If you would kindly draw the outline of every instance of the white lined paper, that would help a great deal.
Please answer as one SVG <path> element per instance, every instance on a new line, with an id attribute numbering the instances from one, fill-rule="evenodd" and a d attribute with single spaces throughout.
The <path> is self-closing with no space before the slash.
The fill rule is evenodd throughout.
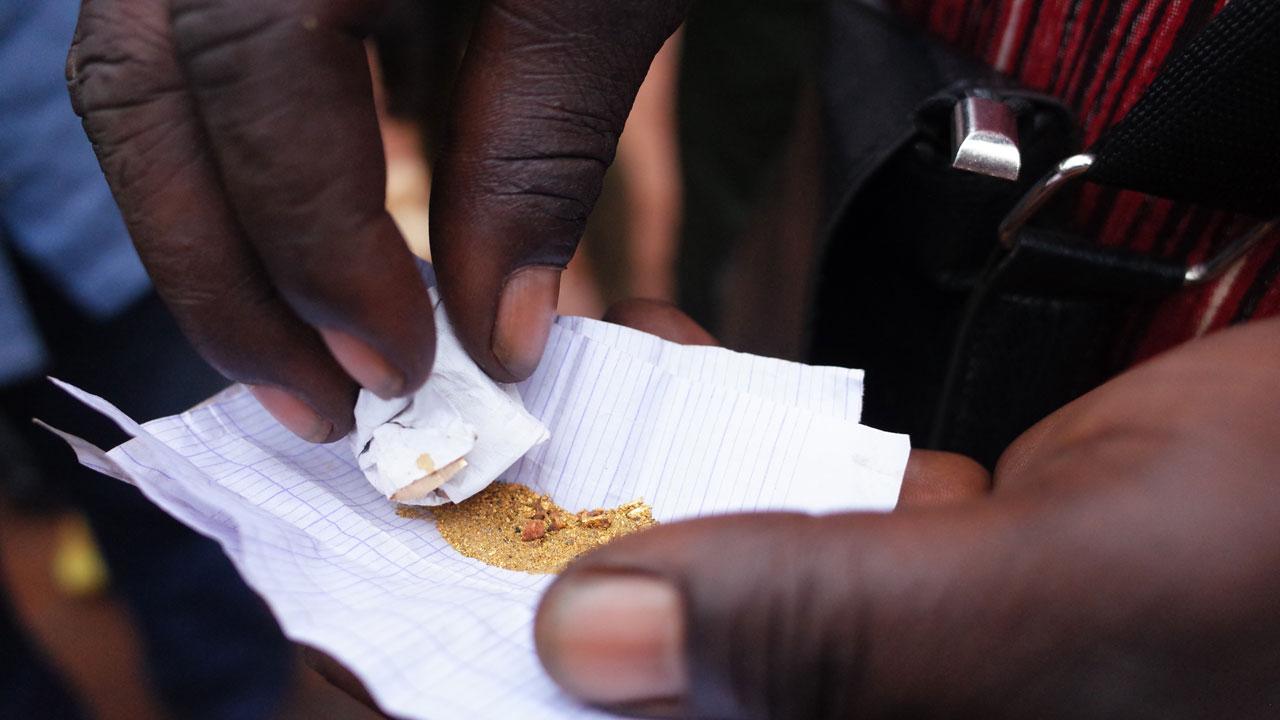
<path id="1" fill-rule="evenodd" d="M 538 596 L 549 579 L 490 567 L 455 554 L 427 521 L 400 518 L 357 469 L 347 445 L 313 446 L 298 440 L 272 420 L 246 391 L 236 387 L 196 409 L 138 427 L 102 401 L 73 389 L 69 390 L 116 420 L 134 439 L 108 453 L 73 441 L 82 460 L 133 483 L 173 516 L 219 541 L 250 584 L 266 599 L 289 636 L 324 650 L 350 667 L 389 714 L 413 718 L 492 717 L 511 712 L 537 712 L 539 717 L 588 717 L 595 714 L 559 694 L 542 672 L 533 653 L 530 625 Z M 643 496 L 662 522 L 726 512 L 787 509 L 815 512 L 890 509 L 895 503 L 909 447 L 906 438 L 858 425 L 863 377 L 859 371 L 811 367 L 708 348 L 679 347 L 642 333 L 589 320 L 561 318 L 553 329 L 543 363 L 519 389 L 529 411 L 550 429 L 551 440 L 533 449 L 503 476 L 550 494 L 566 508 L 613 506 Z"/>

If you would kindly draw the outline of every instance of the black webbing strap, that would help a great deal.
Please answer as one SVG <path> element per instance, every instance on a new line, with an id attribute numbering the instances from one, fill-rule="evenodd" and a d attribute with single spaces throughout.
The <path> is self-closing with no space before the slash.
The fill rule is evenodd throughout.
<path id="1" fill-rule="evenodd" d="M 1269 218 L 1280 214 L 1280 0 L 1232 0 L 1189 44 L 1167 63 L 1142 99 L 1092 150 L 1097 159 L 1086 177 L 1098 183 Z"/>
<path id="2" fill-rule="evenodd" d="M 1112 346 L 1130 310 L 1150 298 L 1163 297 L 1192 281 L 1182 258 L 1149 257 L 1024 224 L 998 251 L 965 306 L 927 446 L 964 452 L 990 465 L 1016 436 L 1039 419 L 1102 382 L 1113 370 Z M 1082 176 L 1100 184 L 1268 219 L 1280 215 L 1280 0 L 1233 0 L 1187 46 L 1170 59 L 1137 105 L 1088 152 L 1094 157 Z"/>
<path id="3" fill-rule="evenodd" d="M 1013 185 L 951 169 L 948 125 L 936 122 L 922 101 L 958 80 L 950 73 L 931 72 L 920 48 L 927 39 L 863 9 L 861 0 L 833 2 L 826 112 L 839 165 L 832 187 L 840 191 L 820 276 L 812 361 L 866 368 L 869 378 L 864 420 L 911 435 L 924 446 L 963 452 L 990 466 L 1013 439 L 1041 418 L 1104 381 L 1117 370 L 1116 343 L 1135 311 L 1197 280 L 1189 259 L 1106 246 L 1072 232 L 1071 203 L 1039 203 L 996 242 L 994 223 L 1032 195 L 1027 189 L 1057 163 L 1089 157 L 1061 188 L 1081 178 L 1212 208 L 1247 211 L 1267 219 L 1280 215 L 1280 0 L 1234 0 L 1170 58 L 1138 104 L 1084 156 L 1070 124 L 1038 102 L 1017 113 L 1025 179 Z M 996 95 L 1009 102 L 1008 82 L 952 64 L 975 88 L 994 85 Z M 915 128 L 903 128 L 897 119 L 912 106 Z M 1207 259 L 1240 257 L 1217 250 Z"/>

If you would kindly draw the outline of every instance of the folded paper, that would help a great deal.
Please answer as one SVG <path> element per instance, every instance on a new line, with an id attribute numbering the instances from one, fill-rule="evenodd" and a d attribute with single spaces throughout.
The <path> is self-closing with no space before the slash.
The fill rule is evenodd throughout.
<path id="1" fill-rule="evenodd" d="M 134 439 L 108 452 L 66 435 L 84 464 L 139 487 L 152 501 L 183 522 L 220 542 L 247 582 L 265 598 L 289 637 L 327 652 L 359 677 L 386 713 L 407 718 L 537 717 L 546 719 L 604 717 L 561 694 L 542 671 L 533 648 L 531 625 L 537 602 L 550 577 L 503 570 L 459 555 L 429 521 L 398 516 L 385 488 L 371 485 L 346 443 L 318 447 L 299 440 L 273 420 L 244 389 L 237 387 L 186 413 L 138 425 L 101 399 L 71 388 L 72 393 L 116 421 Z M 549 433 L 500 476 L 549 495 L 566 509 L 616 507 L 643 497 L 660 523 L 720 513 L 787 509 L 814 513 L 890 510 L 896 503 L 909 450 L 908 438 L 860 426 L 862 375 L 859 371 L 812 367 L 709 348 L 679 347 L 637 331 L 588 320 L 562 318 L 554 325 L 543 361 L 530 379 L 515 388 L 528 412 Z M 477 434 L 463 473 L 477 467 L 486 429 L 459 412 Z M 438 466 L 467 444 L 463 441 L 432 460 Z"/>

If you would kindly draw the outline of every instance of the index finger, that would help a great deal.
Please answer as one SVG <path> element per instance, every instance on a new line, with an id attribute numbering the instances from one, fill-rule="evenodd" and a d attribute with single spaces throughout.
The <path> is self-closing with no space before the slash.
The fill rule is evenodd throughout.
<path id="1" fill-rule="evenodd" d="M 408 393 L 425 381 L 434 357 L 434 326 L 431 306 L 414 258 L 385 208 L 385 165 L 372 94 L 372 85 L 363 38 L 384 3 L 367 0 L 286 0 L 174 0 L 171 8 L 178 56 L 189 82 L 229 200 L 245 233 L 285 301 L 307 323 L 320 330 L 335 357 L 359 383 L 384 396 Z"/>
<path id="2" fill-rule="evenodd" d="M 334 441 L 346 435 L 351 426 L 356 387 L 326 350 L 319 336 L 282 302 L 227 204 L 217 171 L 174 54 L 167 0 L 85 0 L 67 66 L 69 91 L 142 259 L 158 290 L 185 332 L 206 359 L 229 378 L 249 384 L 277 418 L 297 434 L 312 441 Z"/>

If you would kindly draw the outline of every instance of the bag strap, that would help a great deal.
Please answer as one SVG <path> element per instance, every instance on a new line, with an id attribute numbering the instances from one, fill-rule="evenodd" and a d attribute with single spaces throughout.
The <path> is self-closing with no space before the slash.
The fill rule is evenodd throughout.
<path id="1" fill-rule="evenodd" d="M 1170 60 L 1135 107 L 1091 151 L 1096 158 L 1086 177 L 1093 182 L 1264 217 L 1280 215 L 1280 3 L 1275 0 L 1233 0 L 1180 52 Z"/>
<path id="2" fill-rule="evenodd" d="M 1105 357 L 1097 353 L 1116 329 L 1124 307 L 1211 279 L 1280 226 L 1280 27 L 1280 0 L 1233 0 L 1180 53 L 1171 58 L 1136 106 L 1087 153 L 1068 158 L 1029 191 L 1000 226 L 1000 242 L 982 278 L 968 299 L 953 347 L 927 446 L 973 452 L 990 462 L 1021 429 L 1095 385 L 1104 375 Z M 1262 217 L 1263 221 L 1197 265 L 1108 248 L 1033 226 L 1028 222 L 1063 186 L 1079 178 L 1114 187 Z M 1046 394 L 1039 391 L 1048 379 L 1057 379 Z M 982 406 L 994 396 L 1000 407 Z M 1012 364 L 1004 355 L 1021 353 Z"/>
<path id="3" fill-rule="evenodd" d="M 987 282 L 1007 292 L 1063 296 L 1153 297 L 1213 279 L 1280 226 L 1280 69 L 1280 3 L 1275 0 L 1234 0 L 1165 66 L 1133 110 L 1086 153 L 1068 158 L 1038 183 L 1011 210 L 999 229 L 1000 248 L 987 275 Z M 1210 256 L 1192 267 L 1183 266 L 1181 258 L 1155 258 L 1062 236 L 1057 239 L 1031 226 L 1031 221 L 1067 184 L 1082 178 L 1101 184 L 1264 218 L 1250 230 L 1222 245 Z"/>

